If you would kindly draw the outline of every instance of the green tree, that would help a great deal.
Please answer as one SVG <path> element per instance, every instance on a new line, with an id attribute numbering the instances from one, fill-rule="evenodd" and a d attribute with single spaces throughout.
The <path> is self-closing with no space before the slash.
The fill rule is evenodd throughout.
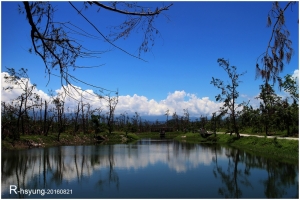
<path id="1" fill-rule="evenodd" d="M 285 98 L 285 99 L 278 101 L 275 105 L 276 112 L 274 118 L 275 118 L 274 123 L 279 130 L 282 131 L 286 130 L 286 135 L 289 136 L 299 132 L 299 106 L 294 101 L 291 105 L 288 101 L 288 98 Z"/>
<path id="2" fill-rule="evenodd" d="M 241 124 L 241 126 L 245 129 L 249 128 L 252 133 L 258 133 L 262 132 L 262 121 L 260 111 L 259 109 L 255 109 L 250 105 L 244 105 L 243 107 L 243 111 L 242 109 L 240 118 Z"/>
<path id="3" fill-rule="evenodd" d="M 265 130 L 265 134 L 268 135 L 270 130 L 274 124 L 273 122 L 276 110 L 275 104 L 279 102 L 281 98 L 278 96 L 276 94 L 273 88 L 270 84 L 266 83 L 262 85 L 260 85 L 260 88 L 261 92 L 257 98 L 262 100 L 262 102 L 260 102 L 260 108 L 262 116 L 262 120 L 264 124 Z"/>
<path id="4" fill-rule="evenodd" d="M 297 103 L 299 100 L 299 86 L 297 82 L 297 79 L 288 74 L 284 77 L 284 81 L 279 85 L 284 89 L 284 91 L 289 93 L 294 101 L 294 103 Z"/>
<path id="5" fill-rule="evenodd" d="M 93 125 L 95 133 L 96 136 L 99 132 L 100 134 L 101 129 L 100 131 L 100 115 L 93 115 L 92 113 L 91 117 L 91 121 Z"/>
<path id="6" fill-rule="evenodd" d="M 239 93 L 237 90 L 238 85 L 239 87 L 240 80 L 239 82 L 239 77 L 246 73 L 238 74 L 236 71 L 237 68 L 234 66 L 230 66 L 229 61 L 222 58 L 223 59 L 218 59 L 219 66 L 223 68 L 226 72 L 228 76 L 230 81 L 226 84 L 222 80 L 212 77 L 212 79 L 211 84 L 212 84 L 216 87 L 221 90 L 221 94 L 220 94 L 215 97 L 217 101 L 222 102 L 224 103 L 222 107 L 220 107 L 220 113 L 229 115 L 230 121 L 230 126 L 231 124 L 230 131 L 231 133 L 234 132 L 236 133 L 237 137 L 240 137 L 238 123 L 237 125 L 237 120 L 238 114 L 237 109 L 243 105 L 245 103 L 238 104 L 237 101 L 238 96 L 239 98 Z"/>

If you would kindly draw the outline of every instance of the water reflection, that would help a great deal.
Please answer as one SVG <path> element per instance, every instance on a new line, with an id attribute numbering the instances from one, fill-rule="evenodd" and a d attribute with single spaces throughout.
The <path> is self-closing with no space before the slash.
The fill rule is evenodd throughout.
<path id="1" fill-rule="evenodd" d="M 278 162 L 258 156 L 246 153 L 238 149 L 224 148 L 226 157 L 228 158 L 228 164 L 223 166 L 218 165 L 217 154 L 217 149 L 214 157 L 215 165 L 213 171 L 215 177 L 221 179 L 223 185 L 218 188 L 218 193 L 226 198 L 246 198 L 250 194 L 243 195 L 243 191 L 249 192 L 254 191 L 255 193 L 254 184 L 256 184 L 255 178 L 262 184 L 266 198 L 299 198 L 298 181 L 298 174 L 299 172 L 298 165 L 292 165 Z M 286 189 L 291 186 L 295 186 L 293 192 Z"/>
<path id="2" fill-rule="evenodd" d="M 249 180 L 250 170 L 246 164 L 245 167 L 244 172 L 238 164 L 242 161 L 240 160 L 243 155 L 240 155 L 240 150 L 236 149 L 226 149 L 225 155 L 227 156 L 228 160 L 228 164 L 224 170 L 222 167 L 223 166 L 219 166 L 217 160 L 217 155 L 215 161 L 215 166 L 213 172 L 215 176 L 216 177 L 220 177 L 220 178 L 224 184 L 225 185 L 221 186 L 218 190 L 218 193 L 225 197 L 226 198 L 241 198 L 242 196 L 242 191 L 239 185 L 243 185 L 252 189 L 254 188 Z"/>
<path id="3" fill-rule="evenodd" d="M 71 196 L 44 196 L 44 198 L 93 198 L 97 197 L 118 198 L 205 198 L 294 198 L 298 198 L 298 165 L 292 165 L 276 162 L 235 149 L 212 145 L 188 144 L 165 140 L 141 140 L 134 144 L 103 145 L 85 146 L 66 146 L 38 149 L 32 149 L 20 151 L 2 152 L 2 164 L 1 168 L 2 176 L 2 198 L 28 198 L 28 195 L 10 193 L 9 189 L 12 184 L 20 188 L 65 188 L 81 190 Z M 161 176 L 161 170 L 166 177 L 167 184 L 161 183 L 164 187 L 170 187 L 173 192 L 169 194 L 165 192 L 152 193 L 153 196 L 144 195 L 143 191 L 134 194 L 127 192 L 135 188 L 156 187 L 158 183 L 135 181 L 136 180 L 149 180 L 155 176 Z M 171 188 L 177 187 L 177 181 L 182 189 L 186 187 L 184 194 L 182 190 L 175 191 Z M 193 189 L 189 184 L 201 187 L 202 193 Z M 183 177 L 192 177 L 185 182 Z"/>

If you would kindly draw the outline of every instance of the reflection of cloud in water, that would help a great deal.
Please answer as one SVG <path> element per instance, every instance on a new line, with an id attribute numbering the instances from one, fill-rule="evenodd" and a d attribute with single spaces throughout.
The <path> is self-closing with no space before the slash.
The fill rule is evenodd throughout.
<path id="1" fill-rule="evenodd" d="M 43 181 L 41 174 L 43 170 L 47 171 L 47 185 L 51 185 L 56 181 L 56 177 L 60 177 L 62 180 L 71 181 L 75 179 L 80 179 L 84 177 L 91 176 L 95 170 L 105 169 L 111 166 L 122 169 L 135 169 L 135 170 L 159 163 L 164 163 L 171 169 L 177 172 L 184 172 L 202 165 L 210 165 L 215 152 L 210 148 L 202 148 L 199 144 L 190 149 L 185 149 L 183 143 L 176 146 L 172 143 L 159 143 L 161 144 L 125 145 L 116 145 L 110 146 L 106 145 L 100 146 L 73 146 L 57 147 L 46 149 L 34 149 L 26 151 L 21 151 L 15 159 L 23 160 L 18 165 L 18 174 L 14 173 L 17 169 L 8 169 L 10 165 L 11 159 L 9 155 L 4 159 L 2 163 L 4 170 L 2 177 L 2 192 L 9 189 L 9 185 L 15 184 L 17 174 L 21 183 L 27 183 L 35 178 L 37 182 Z M 218 160 L 225 157 L 224 152 L 218 152 Z"/>
<path id="2" fill-rule="evenodd" d="M 174 149 L 174 145 L 151 144 L 146 149 L 144 144 L 138 147 L 137 154 L 131 154 L 131 156 L 126 156 L 118 154 L 114 156 L 115 163 L 115 167 L 129 169 L 131 168 L 136 169 L 145 167 L 149 165 L 153 165 L 159 162 L 167 164 L 169 168 L 174 170 L 177 172 L 184 172 L 191 168 L 195 168 L 202 164 L 203 165 L 210 165 L 212 161 L 212 157 L 214 156 L 214 152 L 209 149 L 203 149 L 199 147 L 201 146 L 196 146 L 197 149 L 190 150 L 182 149 L 183 148 L 178 149 Z M 116 148 L 122 148 L 122 146 L 116 146 Z M 116 149 L 117 152 L 121 149 Z M 124 155 L 129 155 L 128 152 Z M 128 151 L 128 149 L 122 149 Z"/>

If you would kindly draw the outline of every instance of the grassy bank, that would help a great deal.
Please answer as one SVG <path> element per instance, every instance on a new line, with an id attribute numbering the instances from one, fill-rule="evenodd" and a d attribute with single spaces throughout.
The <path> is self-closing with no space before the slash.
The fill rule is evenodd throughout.
<path id="1" fill-rule="evenodd" d="M 67 133 L 61 133 L 59 142 L 57 139 L 57 134 L 49 134 L 48 136 L 40 135 L 30 135 L 20 136 L 20 140 L 18 141 L 12 141 L 8 139 L 4 140 L 1 141 L 1 150 L 8 150 L 27 149 L 29 148 L 28 143 L 28 141 L 32 141 L 36 144 L 40 144 L 42 148 L 43 147 L 46 147 L 66 145 L 81 145 L 99 143 L 111 144 L 118 143 L 126 143 L 140 139 L 137 135 L 130 133 L 127 136 L 123 133 L 101 134 L 107 140 L 101 141 L 96 141 L 94 138 L 94 134 L 85 134 L 81 133 L 76 135 L 75 136 Z"/>
<path id="2" fill-rule="evenodd" d="M 299 158 L 299 144 L 298 140 L 278 139 L 276 137 L 272 139 L 265 137 L 261 138 L 253 136 L 246 137 L 242 137 L 238 140 L 236 136 L 231 136 L 228 134 L 217 134 L 217 136 L 212 135 L 206 138 L 201 137 L 199 134 L 188 133 L 183 135 L 177 136 L 175 139 L 179 141 L 195 143 L 215 143 L 222 144 L 237 148 L 242 149 L 249 153 L 259 154 L 263 156 L 268 157 L 282 161 L 289 162 L 298 162 Z"/>

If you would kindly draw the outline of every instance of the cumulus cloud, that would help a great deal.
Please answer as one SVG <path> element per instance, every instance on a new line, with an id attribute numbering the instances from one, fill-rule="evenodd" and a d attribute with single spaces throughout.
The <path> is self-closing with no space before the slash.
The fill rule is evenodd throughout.
<path id="1" fill-rule="evenodd" d="M 117 107 L 116 111 L 121 113 L 126 111 L 128 113 L 137 111 L 141 115 L 164 115 L 168 109 L 171 115 L 176 112 L 179 116 L 183 114 L 183 109 L 188 109 L 190 116 L 197 117 L 201 114 L 205 115 L 209 115 L 219 109 L 222 104 L 212 101 L 207 97 L 200 98 L 193 94 L 186 93 L 185 91 L 176 91 L 167 95 L 166 99 L 159 101 L 152 99 L 147 99 L 147 97 L 135 95 L 131 96 L 127 95 L 128 96 L 119 96 L 119 103 Z"/>
<path id="2" fill-rule="evenodd" d="M 1 95 L 1 101 L 6 102 L 8 102 L 14 100 L 18 97 L 24 92 L 22 88 L 19 85 L 15 84 L 11 84 L 5 81 L 4 77 L 10 75 L 6 72 L 2 72 L 1 75 L 1 90 L 2 88 Z M 48 101 L 51 98 L 46 93 L 41 90 L 39 90 L 36 88 L 31 92 L 38 94 L 40 97 L 41 98 Z M 23 83 L 28 83 L 28 88 L 32 87 L 33 84 L 28 79 L 22 78 Z M 7 87 L 12 87 L 12 90 L 7 90 L 4 88 L 9 88 Z M 24 84 L 22 86 L 24 89 Z"/>
<path id="3" fill-rule="evenodd" d="M 103 100 L 101 101 L 98 95 L 93 92 L 94 91 L 89 89 L 85 90 L 84 90 L 79 87 L 72 85 L 69 85 L 62 87 L 59 89 L 55 90 L 56 94 L 57 95 L 53 97 L 57 97 L 57 96 L 65 102 L 65 106 L 68 111 L 72 112 L 77 109 L 78 104 L 79 102 L 83 102 L 83 104 L 88 104 L 90 105 L 92 109 L 100 108 L 104 109 L 105 105 Z"/>
<path id="4" fill-rule="evenodd" d="M 178 116 L 183 114 L 183 109 L 187 109 L 191 117 L 198 117 L 201 115 L 208 115 L 210 116 L 213 112 L 217 111 L 222 104 L 221 103 L 217 103 L 209 99 L 209 97 L 203 97 L 201 98 L 194 94 L 187 93 L 183 90 L 181 91 L 174 91 L 173 93 L 169 93 L 164 100 L 159 101 L 135 94 L 133 96 L 127 95 L 123 96 L 119 96 L 119 100 L 115 112 L 116 115 L 126 112 L 129 114 L 134 114 L 134 112 L 138 112 L 142 116 L 164 115 L 167 109 L 171 115 L 176 112 Z M 61 94 L 60 98 L 64 99 L 66 109 L 70 112 L 74 111 L 77 108 L 78 102 L 82 101 L 86 104 L 90 105 L 92 109 L 99 108 L 103 109 L 105 111 L 107 108 L 107 102 L 102 99 L 102 100 L 91 90 L 84 90 L 79 87 L 71 85 L 69 85 L 56 90 L 55 90 L 54 98 L 59 94 Z M 3 88 L 10 85 L 4 81 L 4 74 L 9 75 L 3 71 L 1 80 L 2 86 L 2 90 L 1 97 L 3 102 L 8 102 L 20 96 L 23 91 L 15 85 L 12 91 L 3 90 Z M 49 95 L 40 90 L 36 89 L 33 91 L 38 94 L 45 100 L 49 101 L 51 98 Z M 64 94 L 65 90 L 69 92 L 70 96 Z M 31 85 L 30 80 L 26 80 L 30 83 L 28 84 Z"/>
<path id="5" fill-rule="evenodd" d="M 293 77 L 297 79 L 298 81 L 299 77 L 299 70 L 297 69 L 295 70 L 294 71 L 294 72 L 292 76 Z"/>

